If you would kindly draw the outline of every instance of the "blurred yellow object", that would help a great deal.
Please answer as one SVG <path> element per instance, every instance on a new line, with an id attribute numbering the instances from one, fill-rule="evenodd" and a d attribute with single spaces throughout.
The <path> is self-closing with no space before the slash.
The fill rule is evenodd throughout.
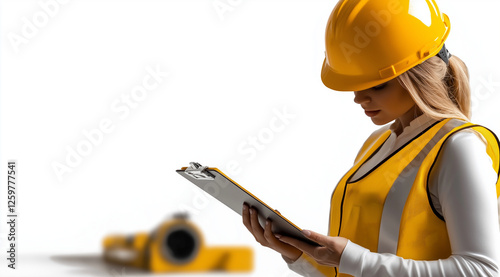
<path id="1" fill-rule="evenodd" d="M 340 0 L 333 10 L 329 18 L 326 29 L 326 56 L 322 68 L 321 77 L 324 85 L 331 89 L 339 91 L 360 91 L 387 82 L 429 58 L 438 54 L 450 32 L 450 21 L 447 15 L 440 12 L 435 0 L 378 0 L 374 1 L 360 0 Z"/>
<path id="2" fill-rule="evenodd" d="M 139 233 L 130 236 L 118 235 L 106 236 L 103 241 L 104 257 L 106 261 L 134 267 L 138 267 L 155 272 L 203 272 L 216 271 L 239 272 L 251 271 L 253 267 L 253 250 L 249 247 L 205 247 L 202 235 L 198 228 L 188 220 L 185 215 L 176 215 L 173 219 L 163 223 L 150 233 Z"/>

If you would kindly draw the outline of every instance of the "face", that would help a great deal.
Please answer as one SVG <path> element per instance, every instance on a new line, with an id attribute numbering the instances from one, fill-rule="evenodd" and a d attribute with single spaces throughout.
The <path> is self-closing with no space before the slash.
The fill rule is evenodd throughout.
<path id="1" fill-rule="evenodd" d="M 361 105 L 361 107 L 365 110 L 365 114 L 370 117 L 373 123 L 377 125 L 383 125 L 399 118 L 404 125 L 410 116 L 413 120 L 415 103 L 408 92 L 401 86 L 397 79 L 393 79 L 383 84 L 364 90 L 354 92 L 355 97 L 354 102 Z"/>

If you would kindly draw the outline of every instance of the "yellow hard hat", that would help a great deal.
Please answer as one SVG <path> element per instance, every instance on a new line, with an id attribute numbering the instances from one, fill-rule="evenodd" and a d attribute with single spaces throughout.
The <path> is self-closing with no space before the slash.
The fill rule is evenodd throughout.
<path id="1" fill-rule="evenodd" d="M 442 48 L 450 30 L 450 23 L 447 15 L 440 12 L 434 0 L 340 0 L 335 7 L 328 20 L 326 31 L 326 57 L 323 64 L 321 75 L 324 85 L 331 89 L 339 91 L 359 91 L 381 84 L 396 77 L 427 59 L 439 53 Z"/>

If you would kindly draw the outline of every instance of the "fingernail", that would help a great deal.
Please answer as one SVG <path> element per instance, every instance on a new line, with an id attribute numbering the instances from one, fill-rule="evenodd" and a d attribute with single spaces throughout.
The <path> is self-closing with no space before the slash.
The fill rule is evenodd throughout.
<path id="1" fill-rule="evenodd" d="M 278 239 L 280 239 L 282 236 L 278 234 L 275 234 L 275 237 Z"/>
<path id="2" fill-rule="evenodd" d="M 245 212 L 248 208 L 246 205 L 243 205 L 243 209 Z"/>
<path id="3" fill-rule="evenodd" d="M 266 226 L 269 225 L 269 219 L 268 221 L 267 219 L 265 224 Z"/>
<path id="4" fill-rule="evenodd" d="M 307 237 L 311 235 L 311 232 L 308 230 L 302 230 L 302 233 Z"/>
<path id="5" fill-rule="evenodd" d="M 253 209 L 250 209 L 250 214 L 253 214 Z"/>

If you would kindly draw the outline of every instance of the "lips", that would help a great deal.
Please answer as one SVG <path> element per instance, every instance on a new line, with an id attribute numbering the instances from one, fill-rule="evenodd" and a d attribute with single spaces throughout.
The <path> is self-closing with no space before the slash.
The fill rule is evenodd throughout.
<path id="1" fill-rule="evenodd" d="M 365 114 L 370 117 L 376 116 L 380 111 L 381 110 L 373 110 L 369 111 L 365 110 Z"/>

